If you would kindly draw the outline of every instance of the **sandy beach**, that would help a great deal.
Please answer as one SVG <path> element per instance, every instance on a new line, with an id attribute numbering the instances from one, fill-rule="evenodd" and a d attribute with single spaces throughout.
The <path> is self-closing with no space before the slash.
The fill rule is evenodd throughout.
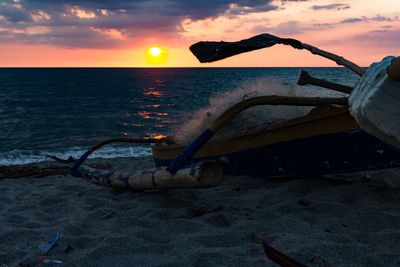
<path id="1" fill-rule="evenodd" d="M 51 176 L 43 178 L 6 179 L 0 180 L 0 265 L 11 266 L 22 264 L 34 266 L 44 259 L 63 261 L 56 266 L 278 266 L 267 258 L 261 245 L 252 239 L 253 234 L 263 237 L 269 244 L 302 263 L 312 266 L 400 266 L 400 260 L 400 185 L 400 169 L 393 169 L 365 174 L 339 175 L 332 177 L 324 177 L 270 180 L 257 178 L 224 176 L 222 184 L 216 188 L 188 190 L 174 190 L 155 192 L 143 192 L 121 191 L 97 185 L 85 180 L 68 176 Z M 152 167 L 152 158 L 131 159 L 113 159 L 113 167 L 127 169 Z M 60 239 L 47 255 L 41 255 L 38 246 L 54 234 L 60 234 Z"/>

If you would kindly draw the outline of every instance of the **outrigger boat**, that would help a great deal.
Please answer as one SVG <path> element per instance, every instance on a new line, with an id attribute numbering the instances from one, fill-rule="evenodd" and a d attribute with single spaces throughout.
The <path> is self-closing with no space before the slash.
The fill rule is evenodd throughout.
<path id="1" fill-rule="evenodd" d="M 228 140 L 210 142 L 204 145 L 196 154 L 192 161 L 197 162 L 209 159 L 215 159 L 222 165 L 225 174 L 261 177 L 294 176 L 306 176 L 361 171 L 374 169 L 389 168 L 400 166 L 400 151 L 396 148 L 385 143 L 360 129 L 353 117 L 349 113 L 347 107 L 328 105 L 315 108 L 310 113 L 303 117 L 290 120 L 258 133 L 234 137 Z M 152 144 L 152 150 L 156 166 L 168 166 L 179 154 L 186 147 L 182 144 L 170 143 Z"/>
<path id="2" fill-rule="evenodd" d="M 268 34 L 263 34 L 237 42 L 199 42 L 189 48 L 201 63 L 215 61 L 239 54 L 280 44 L 288 45 L 298 49 L 303 49 L 332 60 L 361 76 L 359 83 L 354 88 L 311 77 L 307 72 L 302 71 L 298 84 L 302 85 L 310 84 L 341 92 L 351 96 L 339 97 L 314 97 L 262 96 L 248 98 L 229 108 L 212 123 L 189 145 L 177 143 L 173 137 L 158 139 L 128 138 L 109 140 L 89 149 L 74 165 L 71 172 L 73 176 L 83 177 L 102 184 L 139 189 L 190 187 L 206 187 L 218 184 L 222 171 L 228 174 L 264 177 L 289 176 L 308 176 L 400 167 L 400 58 L 387 57 L 380 62 L 373 64 L 366 70 L 343 58 L 294 39 L 282 38 Z M 151 143 L 154 158 L 157 168 L 135 173 L 126 173 L 98 170 L 83 165 L 84 160 L 95 150 L 110 142 L 130 142 Z M 302 106 L 315 107 L 303 117 L 288 120 L 251 134 L 234 136 L 224 140 L 213 140 L 214 135 L 243 111 L 249 108 L 260 105 L 291 106 Z"/>

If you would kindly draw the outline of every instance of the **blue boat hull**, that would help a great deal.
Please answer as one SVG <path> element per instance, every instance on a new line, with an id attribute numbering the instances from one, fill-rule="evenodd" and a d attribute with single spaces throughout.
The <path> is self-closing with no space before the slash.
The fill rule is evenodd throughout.
<path id="1" fill-rule="evenodd" d="M 216 157 L 211 157 L 195 158 L 194 163 L 206 159 L 214 159 L 219 161 L 223 167 L 225 174 L 236 175 L 246 175 L 256 177 L 306 176 L 310 176 L 380 169 L 398 167 L 400 166 L 400 150 L 383 142 L 376 138 L 360 130 L 355 130 L 331 134 L 327 134 L 296 140 L 292 140 L 236 152 Z M 154 158 L 155 162 L 157 166 L 165 166 L 169 164 L 170 160 Z"/>

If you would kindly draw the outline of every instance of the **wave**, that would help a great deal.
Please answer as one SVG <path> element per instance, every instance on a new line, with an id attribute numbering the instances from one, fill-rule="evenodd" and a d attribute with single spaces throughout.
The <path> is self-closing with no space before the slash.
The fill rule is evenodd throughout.
<path id="1" fill-rule="evenodd" d="M 41 162 L 52 160 L 46 157 L 48 155 L 54 155 L 58 157 L 66 159 L 67 157 L 71 156 L 75 158 L 79 158 L 86 150 L 88 148 L 76 147 L 72 147 L 64 150 L 52 151 L 43 151 L 21 150 L 15 150 L 7 152 L 0 152 L 0 165 L 21 165 Z M 152 155 L 151 148 L 143 146 L 130 147 L 126 147 L 108 146 L 94 152 L 89 158 L 102 158 L 109 159 L 113 158 L 134 157 L 143 157 Z"/>

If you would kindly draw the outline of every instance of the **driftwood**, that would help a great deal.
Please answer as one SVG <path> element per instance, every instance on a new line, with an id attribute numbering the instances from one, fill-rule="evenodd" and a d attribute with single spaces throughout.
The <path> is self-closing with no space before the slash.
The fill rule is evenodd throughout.
<path id="1" fill-rule="evenodd" d="M 43 177 L 51 175 L 69 175 L 70 166 L 66 165 L 59 164 L 37 165 L 31 165 L 25 166 L 21 165 L 9 166 L 0 166 L 0 179 L 11 178 L 15 178 L 38 177 Z"/>
<path id="2" fill-rule="evenodd" d="M 48 162 L 24 165 L 0 166 L 0 179 L 11 178 L 39 177 L 43 177 L 53 175 L 69 175 L 73 164 L 78 160 L 70 156 L 66 159 L 62 159 L 56 156 L 52 155 L 47 155 L 46 157 L 51 159 L 56 162 Z M 155 139 L 145 138 L 129 137 L 127 138 L 115 138 L 106 140 L 99 143 L 90 148 L 91 153 L 92 152 L 108 144 L 119 142 L 132 143 L 156 143 L 164 141 L 165 142 L 172 142 L 168 139 Z M 86 165 L 93 168 L 104 170 L 105 169 L 111 169 L 111 166 L 108 164 L 103 164 L 91 163 Z"/>
<path id="3" fill-rule="evenodd" d="M 48 176 L 53 175 L 69 175 L 71 167 L 73 162 L 67 163 L 62 163 L 55 161 L 57 162 L 48 162 L 26 165 L 18 165 L 4 166 L 0 166 L 0 179 L 13 178 L 25 178 L 32 177 L 39 178 Z M 112 167 L 108 164 L 97 164 L 91 163 L 90 166 L 100 169 L 108 169 Z"/>
<path id="4" fill-rule="evenodd" d="M 286 255 L 269 245 L 265 242 L 262 242 L 263 247 L 264 251 L 269 259 L 280 265 L 284 267 L 305 267 L 307 266 L 301 263 L 300 263 Z"/>
<path id="5" fill-rule="evenodd" d="M 47 155 L 47 158 L 53 159 L 56 162 L 49 162 L 27 165 L 0 166 L 0 179 L 9 178 L 39 177 L 43 177 L 53 175 L 69 175 L 72 167 L 75 162 L 78 160 L 70 156 L 66 159 L 62 159 L 52 155 Z M 148 143 L 171 142 L 171 140 L 165 138 L 163 139 L 154 139 L 138 137 L 129 137 L 125 138 L 118 138 L 108 139 L 97 144 L 90 148 L 91 153 L 105 145 L 118 142 L 131 143 Z M 91 163 L 86 166 L 98 169 L 111 169 L 111 166 L 108 164 L 99 164 Z"/>
<path id="6" fill-rule="evenodd" d="M 113 143 L 141 143 L 139 144 L 161 143 L 165 142 L 166 143 L 171 143 L 175 142 L 170 138 L 169 137 L 157 138 L 135 137 L 124 137 L 122 138 L 114 138 L 105 140 L 89 148 L 80 158 L 75 161 L 73 166 L 71 168 L 71 174 L 74 176 L 79 176 L 77 172 L 79 168 L 90 155 L 95 151 L 101 148 L 106 145 Z M 58 160 L 56 159 L 58 158 L 54 157 L 52 158 Z"/>
<path id="7" fill-rule="evenodd" d="M 262 244 L 265 253 L 270 260 L 274 262 L 283 267 L 306 267 L 308 266 L 301 263 L 300 263 L 288 256 L 273 247 L 266 242 L 265 239 L 257 235 L 253 234 L 252 236 L 252 240 L 258 243 Z"/>
<path id="8" fill-rule="evenodd" d="M 366 72 L 361 67 L 341 56 L 325 51 L 313 46 L 301 42 L 295 39 L 286 38 L 282 38 L 266 33 L 265 34 L 261 34 L 248 39 L 243 40 L 236 42 L 198 42 L 190 47 L 191 52 L 197 57 L 199 61 L 203 63 L 216 61 L 239 54 L 265 48 L 273 46 L 276 44 L 282 44 L 291 46 L 296 49 L 304 49 L 309 51 L 313 54 L 315 54 L 331 60 L 335 62 L 339 65 L 345 66 L 357 74 L 361 76 Z"/>

